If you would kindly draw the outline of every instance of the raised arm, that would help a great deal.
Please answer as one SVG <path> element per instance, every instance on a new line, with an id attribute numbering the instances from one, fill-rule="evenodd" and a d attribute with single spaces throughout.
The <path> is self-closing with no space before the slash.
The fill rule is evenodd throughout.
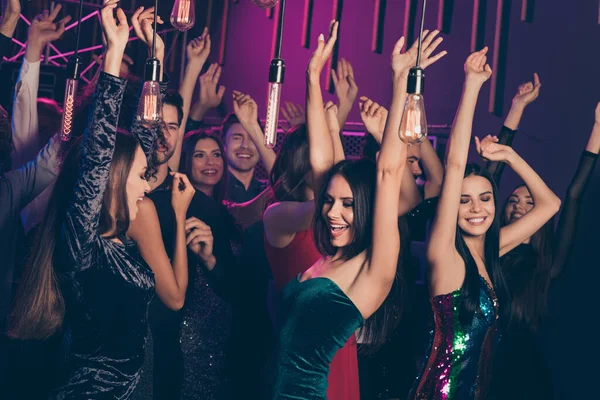
<path id="1" fill-rule="evenodd" d="M 7 38 L 12 38 L 18 22 L 20 15 L 21 11 L 21 7 L 20 0 L 2 0 L 2 18 L 0 21 L 0 34 Z M 0 54 L 0 63 L 3 57 L 7 54 Z"/>
<path id="2" fill-rule="evenodd" d="M 585 150 L 581 156 L 576 172 L 568 188 L 565 200 L 558 224 L 554 246 L 553 262 L 551 272 L 553 278 L 557 277 L 562 271 L 567 262 L 572 251 L 580 213 L 581 206 L 590 178 L 595 166 L 600 150 L 600 103 L 598 103 L 595 113 L 595 123 L 587 145 Z"/>
<path id="3" fill-rule="evenodd" d="M 199 80 L 200 86 L 199 95 L 199 99 L 190 110 L 188 123 L 192 125 L 198 125 L 204 118 L 204 117 L 209 110 L 215 108 L 221 104 L 226 89 L 223 85 L 217 88 L 222 69 L 218 64 L 215 63 L 210 65 L 206 73 L 201 76 Z M 186 129 L 186 131 L 193 130 L 191 129 Z"/>
<path id="4" fill-rule="evenodd" d="M 342 129 L 339 122 L 339 111 L 338 107 L 332 102 L 330 101 L 325 104 L 325 112 L 327 123 L 329 133 L 330 131 L 333 146 L 334 156 L 334 164 L 346 159 L 345 156 L 342 139 Z"/>
<path id="5" fill-rule="evenodd" d="M 137 120 L 135 114 L 129 131 L 137 138 L 146 157 L 149 161 L 153 159 L 157 140 L 161 126 L 157 124 L 153 126 L 146 126 Z M 131 18 L 133 29 L 139 40 L 147 46 L 150 55 L 153 35 L 154 7 L 146 9 L 139 7 L 134 13 Z M 164 60 L 164 43 L 158 34 L 156 40 L 156 57 L 160 63 L 160 73 L 159 77 L 160 83 L 161 97 L 164 98 L 167 92 L 168 82 L 163 78 Z M 158 16 L 156 24 L 163 24 L 162 19 Z M 141 98 L 141 89 L 140 87 L 140 100 Z"/>
<path id="6" fill-rule="evenodd" d="M 535 171 L 510 147 L 496 143 L 488 138 L 482 143 L 476 137 L 476 142 L 478 151 L 483 158 L 492 161 L 499 161 L 506 162 L 520 177 L 528 188 L 535 205 L 530 211 L 517 221 L 502 228 L 500 232 L 500 256 L 505 254 L 517 246 L 540 229 L 553 215 L 557 213 L 560 207 L 560 200 L 548 187 Z"/>
<path id="7" fill-rule="evenodd" d="M 189 116 L 194 88 L 203 67 L 209 55 L 211 43 L 210 36 L 207 28 L 204 28 L 202 36 L 194 39 L 187 45 L 187 63 L 183 79 L 179 88 L 179 93 L 183 100 L 183 117 L 179 129 L 179 133 L 175 150 L 172 156 L 168 162 L 170 169 L 174 171 L 178 171 L 181 157 L 183 138 L 185 134 L 187 122 Z"/>
<path id="8" fill-rule="evenodd" d="M 258 122 L 258 114 L 256 102 L 248 95 L 237 91 L 233 91 L 233 105 L 235 114 L 243 127 L 250 136 L 257 150 L 268 176 L 269 175 L 275 162 L 276 154 L 273 150 L 266 147 L 264 143 L 264 134 L 262 129 Z"/>
<path id="9" fill-rule="evenodd" d="M 244 230 L 261 220 L 271 192 L 271 188 L 267 186 L 259 195 L 247 202 L 241 203 L 226 203 L 225 205 L 232 216 L 241 227 Z"/>
<path id="10" fill-rule="evenodd" d="M 346 122 L 358 93 L 358 88 L 355 82 L 353 67 L 348 61 L 343 58 L 338 61 L 336 70 L 331 69 L 332 78 L 339 103 L 337 116 L 339 125 L 342 131 Z"/>
<path id="11" fill-rule="evenodd" d="M 315 194 L 319 193 L 321 182 L 324 176 L 334 163 L 334 151 L 325 113 L 320 82 L 321 73 L 324 66 L 331 54 L 337 37 L 338 21 L 332 21 L 330 27 L 330 35 L 326 43 L 323 33 L 318 37 L 318 45 L 312 56 L 307 69 L 306 94 L 307 133 L 309 148 L 309 157 L 312 173 L 312 187 Z"/>
<path id="12" fill-rule="evenodd" d="M 498 137 L 498 143 L 511 146 L 515 134 L 519 127 L 525 108 L 534 101 L 536 100 L 539 95 L 541 84 L 538 74 L 534 72 L 534 81 L 521 84 L 518 88 L 517 94 L 513 98 L 511 107 Z M 500 162 L 487 162 L 487 170 L 492 174 L 497 185 L 499 186 L 505 164 Z"/>
<path id="13" fill-rule="evenodd" d="M 64 32 L 66 23 L 70 21 L 71 17 L 67 16 L 58 21 L 54 22 L 62 7 L 59 3 L 50 13 L 46 11 L 35 17 L 30 26 L 28 36 L 26 52 L 15 88 L 15 93 L 12 122 L 12 140 L 13 144 L 12 157 L 12 168 L 18 168 L 24 165 L 27 161 L 31 160 L 40 149 L 37 104 L 40 70 L 40 59 L 42 50 L 51 42 L 60 38 Z"/>
<path id="14" fill-rule="evenodd" d="M 470 55 L 465 62 L 465 80 L 461 99 L 451 132 L 447 149 L 446 162 L 443 184 L 435 218 L 432 225 L 430 239 L 427 249 L 427 257 L 433 271 L 432 280 L 438 282 L 439 272 L 453 274 L 457 270 L 448 267 L 452 260 L 450 255 L 456 255 L 455 260 L 458 256 L 455 245 L 455 239 L 457 219 L 461 197 L 462 184 L 467 161 L 469 147 L 472 131 L 472 126 L 476 104 L 481 87 L 491 76 L 492 72 L 486 61 L 488 48 L 486 47 L 481 50 Z M 444 292 L 444 288 L 433 288 L 434 292 Z M 449 281 L 443 278 L 439 281 Z"/>
<path id="15" fill-rule="evenodd" d="M 65 232 L 72 257 L 76 258 L 76 265 L 91 265 L 91 245 L 98 235 L 99 218 L 105 191 L 108 183 L 110 167 L 116 139 L 117 123 L 120 107 L 125 89 L 126 81 L 118 77 L 122 57 L 129 35 L 129 31 L 125 15 L 122 9 L 117 9 L 118 25 L 112 13 L 117 7 L 117 0 L 109 0 L 101 10 L 102 24 L 108 43 L 108 48 L 104 62 L 103 71 L 97 85 L 82 143 L 80 167 L 73 193 L 73 197 L 67 208 Z"/>
<path id="16" fill-rule="evenodd" d="M 427 179 L 424 188 L 424 197 L 427 199 L 439 196 L 443 180 L 444 173 L 444 169 L 438 155 L 429 140 L 426 140 L 420 144 L 421 152 L 421 162 Z"/>

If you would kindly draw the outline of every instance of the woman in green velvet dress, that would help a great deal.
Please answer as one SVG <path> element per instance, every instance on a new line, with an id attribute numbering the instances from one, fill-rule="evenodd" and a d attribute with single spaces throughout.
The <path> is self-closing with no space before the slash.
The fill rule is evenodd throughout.
<path id="1" fill-rule="evenodd" d="M 324 108 L 319 81 L 321 72 L 333 48 L 337 35 L 338 22 L 332 22 L 330 36 L 327 41 L 320 35 L 317 48 L 310 61 L 307 72 L 307 124 L 312 183 L 316 193 L 314 225 L 316 243 L 323 256 L 310 268 L 287 285 L 283 292 L 283 311 L 285 318 L 278 347 L 273 399 L 325 399 L 329 364 L 337 351 L 360 326 L 379 309 L 389 293 L 396 276 L 396 269 L 400 246 L 400 238 L 397 222 L 397 213 L 402 176 L 406 163 L 406 145 L 397 137 L 406 91 L 408 69 L 414 65 L 417 53 L 416 45 L 403 54 L 404 37 L 398 41 L 392 54 L 393 84 L 393 97 L 379 157 L 376 163 L 368 160 L 342 161 L 333 166 L 336 149 L 329 130 L 339 130 L 335 116 L 335 105 Z M 445 51 L 429 58 L 442 39 L 433 40 L 437 31 L 425 38 L 421 65 L 428 66 L 443 56 Z"/>

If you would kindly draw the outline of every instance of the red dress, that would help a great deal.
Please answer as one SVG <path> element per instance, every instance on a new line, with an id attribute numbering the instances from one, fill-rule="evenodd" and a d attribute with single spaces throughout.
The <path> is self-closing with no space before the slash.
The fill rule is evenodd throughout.
<path id="1" fill-rule="evenodd" d="M 290 243 L 285 248 L 275 248 L 265 239 L 265 250 L 272 272 L 276 289 L 280 294 L 287 283 L 311 267 L 321 256 L 316 247 L 312 230 L 307 230 L 302 232 L 298 232 Z M 356 338 L 353 334 L 341 349 L 335 355 L 330 365 L 328 380 L 327 400 L 360 400 Z"/>

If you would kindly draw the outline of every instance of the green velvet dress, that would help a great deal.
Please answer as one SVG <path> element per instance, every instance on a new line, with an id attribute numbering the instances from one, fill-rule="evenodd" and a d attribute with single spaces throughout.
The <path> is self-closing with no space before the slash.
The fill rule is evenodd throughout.
<path id="1" fill-rule="evenodd" d="M 286 285 L 283 293 L 283 312 L 285 319 L 280 335 L 275 372 L 275 380 L 273 388 L 273 399 L 316 400 L 325 400 L 328 382 L 329 366 L 335 354 L 364 322 L 361 313 L 340 288 L 330 278 L 320 277 L 300 282 L 301 274 Z"/>

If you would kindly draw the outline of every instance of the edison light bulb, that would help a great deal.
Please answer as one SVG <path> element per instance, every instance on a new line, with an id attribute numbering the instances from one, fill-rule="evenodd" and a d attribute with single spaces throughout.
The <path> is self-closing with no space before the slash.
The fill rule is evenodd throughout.
<path id="1" fill-rule="evenodd" d="M 427 125 L 424 104 L 424 99 L 422 94 L 408 94 L 403 113 L 400 125 L 399 134 L 400 139 L 409 144 L 417 144 L 422 142 L 427 136 Z"/>
<path id="2" fill-rule="evenodd" d="M 270 83 L 268 91 L 268 102 L 265 126 L 265 146 L 271 149 L 275 147 L 277 136 L 278 118 L 282 84 L 280 83 Z"/>
<path id="3" fill-rule="evenodd" d="M 138 105 L 136 117 L 139 122 L 146 125 L 152 125 L 160 122 L 162 115 L 162 109 L 160 87 L 159 82 L 155 81 L 145 81 L 143 85 L 142 92 Z"/>
<path id="4" fill-rule="evenodd" d="M 72 130 L 74 111 L 75 101 L 75 97 L 77 92 L 78 84 L 78 80 L 72 79 L 67 79 L 66 83 L 64 100 L 63 105 L 63 112 L 61 126 L 60 136 L 63 141 L 67 141 L 70 140 Z"/>
<path id="5" fill-rule="evenodd" d="M 170 21 L 173 27 L 180 31 L 186 31 L 193 27 L 195 23 L 195 8 L 193 0 L 175 0 L 175 1 L 170 17 Z"/>
<path id="6" fill-rule="evenodd" d="M 60 138 L 64 141 L 69 141 L 71 137 L 73 124 L 75 103 L 80 73 L 81 59 L 76 55 L 69 59 L 67 67 L 67 76 L 63 106 L 63 112 L 60 131 Z"/>
<path id="7" fill-rule="evenodd" d="M 276 5 L 279 1 L 280 0 L 253 0 L 254 3 L 261 8 L 267 9 L 272 7 Z"/>

